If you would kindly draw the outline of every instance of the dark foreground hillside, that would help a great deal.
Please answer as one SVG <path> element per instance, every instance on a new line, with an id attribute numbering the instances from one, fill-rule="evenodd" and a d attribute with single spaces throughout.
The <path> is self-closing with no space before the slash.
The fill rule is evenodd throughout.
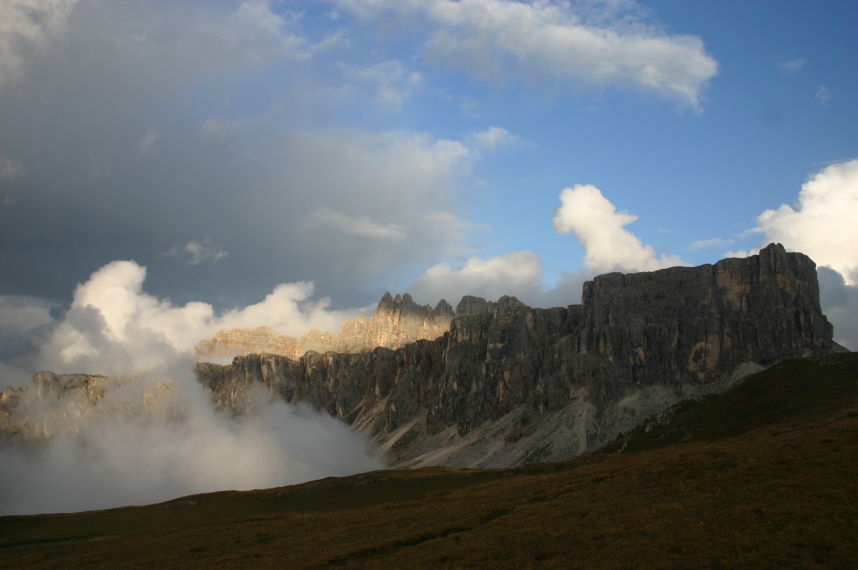
<path id="1" fill-rule="evenodd" d="M 858 568 L 858 354 L 844 354 L 786 362 L 752 377 L 726 394 L 698 402 L 684 403 L 613 444 L 607 453 L 566 462 L 506 470 L 465 470 L 430 468 L 411 471 L 383 471 L 264 491 L 226 492 L 189 497 L 158 505 L 76 514 L 0 518 L 0 567 L 114 568 L 119 567 L 494 567 L 498 568 L 585 567 L 759 567 Z"/>

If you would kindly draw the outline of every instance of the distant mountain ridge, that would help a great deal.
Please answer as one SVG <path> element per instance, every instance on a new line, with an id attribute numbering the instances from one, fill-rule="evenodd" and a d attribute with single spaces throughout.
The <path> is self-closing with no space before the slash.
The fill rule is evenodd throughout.
<path id="1" fill-rule="evenodd" d="M 581 305 L 536 310 L 509 296 L 493 302 L 467 295 L 454 311 L 444 300 L 435 309 L 415 304 L 409 295 L 383 297 L 376 315 L 340 338 L 352 348 L 372 337 L 393 344 L 448 327 L 438 338 L 415 340 L 395 349 L 380 346 L 364 352 L 310 351 L 297 358 L 274 354 L 254 354 L 235 357 L 230 365 L 199 363 L 194 371 L 216 407 L 241 415 L 254 407 L 260 394 L 326 411 L 371 437 L 393 466 L 503 467 L 568 459 L 590 453 L 680 401 L 723 392 L 745 376 L 791 358 L 823 355 L 846 351 L 833 341 L 833 328 L 821 312 L 815 264 L 804 254 L 786 252 L 781 244 L 772 244 L 754 256 L 695 267 L 676 267 L 647 273 L 601 275 L 584 285 Z M 61 423 L 62 414 L 147 414 L 167 400 L 168 384 L 152 388 L 129 379 L 39 372 L 28 389 L 8 389 L 0 395 L 0 431 L 27 440 L 48 439 Z M 28 409 L 41 409 L 55 400 L 59 416 L 41 425 L 28 415 Z"/>
<path id="2" fill-rule="evenodd" d="M 394 350 L 382 348 L 360 354 L 310 352 L 296 359 L 266 353 L 235 358 L 231 365 L 197 364 L 196 373 L 217 406 L 240 412 L 252 404 L 253 391 L 261 387 L 271 396 L 308 404 L 340 417 L 381 444 L 392 464 L 402 466 L 502 467 L 551 460 L 564 460 L 593 451 L 679 401 L 724 391 L 743 377 L 784 360 L 843 351 L 832 339 L 833 328 L 821 312 L 815 264 L 804 254 L 786 252 L 781 244 L 771 244 L 754 256 L 695 267 L 676 267 L 647 273 L 601 275 L 584 285 L 581 305 L 536 310 L 509 296 L 494 302 L 468 296 L 460 302 L 448 332 L 434 341 L 422 340 Z"/>
<path id="3" fill-rule="evenodd" d="M 395 349 L 420 340 L 434 340 L 449 330 L 449 325 L 454 315 L 452 307 L 445 300 L 441 300 L 434 309 L 427 305 L 417 305 L 409 294 L 393 296 L 387 291 L 380 301 L 374 314 L 368 319 L 362 314 L 355 320 L 342 322 L 340 329 L 336 334 L 314 330 L 301 337 L 281 335 L 269 327 L 258 327 L 254 329 L 236 329 L 220 331 L 211 339 L 201 341 L 196 348 L 197 355 L 206 356 L 240 355 L 266 353 L 281 355 L 296 359 L 310 351 L 321 352 L 356 353 L 367 352 L 379 347 Z"/>

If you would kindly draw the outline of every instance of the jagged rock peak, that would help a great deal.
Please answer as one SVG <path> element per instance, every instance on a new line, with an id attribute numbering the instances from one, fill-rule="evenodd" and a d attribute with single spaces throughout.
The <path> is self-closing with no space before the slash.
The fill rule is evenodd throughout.
<path id="1" fill-rule="evenodd" d="M 433 340 L 445 334 L 449 329 L 453 314 L 451 306 L 443 299 L 434 309 L 429 305 L 418 305 L 408 293 L 394 296 L 389 292 L 385 292 L 378 304 L 376 311 L 368 320 L 364 314 L 353 321 L 343 321 L 339 332 L 334 335 L 326 332 L 312 331 L 299 338 L 282 335 L 267 327 L 259 327 L 253 330 L 243 329 L 220 331 L 210 340 L 202 340 L 197 347 L 197 353 L 203 356 L 268 353 L 281 355 L 295 359 L 310 351 L 319 353 L 334 352 L 354 354 L 371 351 L 377 347 L 394 349 L 419 340 Z"/>
<path id="2" fill-rule="evenodd" d="M 451 319 L 454 315 L 453 307 L 445 299 L 441 299 L 438 303 L 434 309 L 434 313 L 438 316 L 449 316 Z"/>
<path id="3" fill-rule="evenodd" d="M 488 301 L 483 298 L 468 295 L 463 297 L 456 308 L 455 315 L 460 316 L 483 314 L 490 312 L 496 308 L 505 309 L 528 306 L 513 296 L 502 296 L 496 301 Z"/>
<path id="4" fill-rule="evenodd" d="M 409 293 L 397 294 L 394 298 L 390 292 L 385 292 L 378 304 L 376 314 L 384 314 L 398 312 L 402 315 L 415 314 L 428 318 L 439 317 L 447 317 L 452 318 L 453 314 L 452 308 L 446 300 L 441 300 L 434 310 L 430 305 L 420 305 L 413 300 L 412 296 Z"/>
<path id="5" fill-rule="evenodd" d="M 456 316 L 473 315 L 487 313 L 489 309 L 489 303 L 484 298 L 468 295 L 466 295 L 461 299 L 456 308 L 455 312 Z"/>
<path id="6" fill-rule="evenodd" d="M 581 304 L 547 309 L 530 309 L 512 296 L 493 302 L 467 295 L 459 303 L 447 333 L 427 342 L 400 344 L 396 350 L 378 350 L 360 355 L 310 354 L 296 361 L 264 354 L 236 359 L 231 367 L 198 364 L 197 375 L 218 407 L 233 407 L 237 388 L 258 382 L 288 401 L 302 402 L 336 415 L 368 434 L 389 451 L 390 462 L 401 466 L 444 465 L 460 467 L 497 467 L 540 461 L 559 461 L 590 452 L 679 401 L 721 392 L 748 374 L 790 358 L 825 355 L 842 349 L 832 341 L 832 327 L 820 309 L 815 264 L 806 256 L 773 243 L 752 257 L 721 260 L 715 264 L 627 274 L 610 273 L 585 283 Z M 372 318 L 382 339 L 414 338 L 424 325 L 392 313 Z"/>

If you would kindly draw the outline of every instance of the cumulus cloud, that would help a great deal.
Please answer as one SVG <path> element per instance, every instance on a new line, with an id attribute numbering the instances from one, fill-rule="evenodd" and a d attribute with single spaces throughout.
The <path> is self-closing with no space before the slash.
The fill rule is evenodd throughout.
<path id="1" fill-rule="evenodd" d="M 156 287 L 220 305 L 244 304 L 266 293 L 274 283 L 313 280 L 325 295 L 334 295 L 343 306 L 366 302 L 362 295 L 380 275 L 403 263 L 424 266 L 439 255 L 473 251 L 461 240 L 477 226 L 461 219 L 458 190 L 468 183 L 485 144 L 502 145 L 514 135 L 496 130 L 476 142 L 465 131 L 459 136 L 401 130 L 376 130 L 349 119 L 350 128 L 337 128 L 340 113 L 378 112 L 377 95 L 388 110 L 419 87 L 423 77 L 405 63 L 387 58 L 366 65 L 340 66 L 345 39 L 318 34 L 291 5 L 268 2 L 144 4 L 119 0 L 111 3 L 76 3 L 67 22 L 63 50 L 47 47 L 41 57 L 27 56 L 27 73 L 16 80 L 22 89 L 0 91 L 7 121 L 0 133 L 0 155 L 12 157 L 0 162 L 2 199 L 20 212 L 5 224 L 3 292 L 61 298 L 92 269 L 115 259 L 137 259 L 156 270 Z M 356 82 L 371 94 L 344 103 L 331 94 Z M 8 180 L 26 164 L 27 176 Z"/>
<path id="2" fill-rule="evenodd" d="M 400 21 L 417 20 L 433 27 L 422 50 L 429 61 L 463 71 L 473 78 L 501 83 L 522 79 L 543 83 L 557 82 L 589 86 L 614 86 L 644 91 L 697 109 L 706 85 L 717 73 L 718 63 L 706 52 L 702 41 L 696 36 L 668 35 L 656 25 L 649 24 L 639 7 L 632 3 L 574 4 L 555 2 L 524 3 L 506 0 L 414 0 L 406 1 L 378 0 L 371 2 L 340 0 L 338 6 L 367 18 L 380 18 L 394 14 Z"/>
<path id="3" fill-rule="evenodd" d="M 504 295 L 516 296 L 523 300 L 531 299 L 539 289 L 542 269 L 541 259 L 535 254 L 525 251 L 518 251 L 485 260 L 477 257 L 470 258 L 462 268 L 455 269 L 445 262 L 431 267 L 407 289 L 414 297 L 429 302 L 434 302 L 443 298 L 454 304 L 464 295 L 474 295 L 494 300 Z"/>
<path id="4" fill-rule="evenodd" d="M 237 419 L 215 411 L 191 373 L 193 345 L 221 328 L 269 326 L 287 334 L 300 335 L 312 327 L 330 330 L 354 313 L 328 310 L 327 300 L 311 301 L 312 283 L 281 284 L 260 303 L 217 315 L 209 304 L 195 302 L 177 306 L 143 291 L 146 269 L 131 261 L 117 261 L 104 266 L 77 287 L 71 307 L 56 321 L 47 305 L 37 299 L 0 297 L 0 339 L 6 352 L 11 340 L 39 342 L 38 351 L 1 354 L 0 373 L 4 384 L 19 384 L 22 370 L 48 369 L 61 373 L 86 373 L 128 377 L 94 405 L 69 390 L 53 395 L 28 391 L 13 412 L 12 420 L 43 427 L 50 438 L 43 446 L 31 447 L 9 440 L 0 445 L 0 515 L 94 509 L 160 501 L 183 495 L 227 489 L 247 489 L 285 485 L 333 475 L 344 475 L 382 467 L 367 439 L 325 414 L 279 402 L 269 402 L 259 393 L 254 410 Z"/>
<path id="5" fill-rule="evenodd" d="M 823 311 L 834 325 L 836 341 L 852 350 L 858 350 L 858 333 L 855 325 L 858 321 L 858 250 L 854 247 L 858 239 L 858 226 L 855 222 L 858 217 L 858 159 L 831 164 L 813 175 L 803 184 L 796 200 L 792 205 L 784 204 L 778 208 L 765 211 L 756 218 L 756 226 L 743 235 L 762 234 L 760 245 L 745 250 L 725 252 L 726 257 L 745 257 L 757 253 L 761 247 L 773 242 L 782 243 L 788 250 L 801 252 L 809 256 L 817 264 L 820 286 L 820 300 Z"/>
<path id="6" fill-rule="evenodd" d="M 757 219 L 757 230 L 763 233 L 765 243 L 775 241 L 794 251 L 800 251 L 811 257 L 817 264 L 830 267 L 843 275 L 848 285 L 858 284 L 858 253 L 855 246 L 858 238 L 858 159 L 829 165 L 814 175 L 802 186 L 795 204 L 791 205 L 785 204 L 774 210 L 766 210 Z"/>
<path id="7" fill-rule="evenodd" d="M 262 302 L 217 314 L 208 303 L 192 302 L 178 306 L 147 293 L 143 288 L 147 269 L 131 261 L 116 261 L 102 267 L 76 288 L 71 306 L 44 341 L 32 370 L 41 369 L 143 377 L 156 377 L 173 374 L 177 368 L 186 367 L 197 343 L 223 329 L 269 326 L 282 334 L 299 336 L 312 329 L 336 331 L 343 320 L 355 318 L 362 309 L 330 311 L 328 299 L 312 300 L 313 283 L 301 282 L 278 285 Z M 37 306 L 22 307 L 0 307 L 4 319 L 15 319 L 17 329 L 24 331 L 43 325 L 44 311 Z M 34 317 L 29 325 L 19 322 L 26 317 Z"/>
<path id="8" fill-rule="evenodd" d="M 820 302 L 824 313 L 834 327 L 834 337 L 836 341 L 845 347 L 853 351 L 858 351 L 858 285 L 848 285 L 841 274 L 831 268 L 823 266 L 817 269 L 820 288 Z"/>
<path id="9" fill-rule="evenodd" d="M 627 230 L 625 226 L 635 221 L 638 217 L 625 212 L 616 210 L 615 206 L 594 185 L 578 185 L 563 190 L 560 195 L 561 205 L 554 211 L 553 220 L 555 231 L 562 234 L 574 233 L 585 250 L 585 263 L 587 268 L 595 272 L 624 271 L 647 271 L 684 264 L 677 256 L 659 256 L 651 246 L 643 244 L 639 238 Z"/>
<path id="10" fill-rule="evenodd" d="M 625 226 L 636 220 L 636 216 L 617 211 L 613 204 L 602 195 L 599 189 L 591 185 L 578 185 L 563 190 L 560 195 L 561 205 L 554 211 L 553 222 L 555 231 L 562 234 L 575 233 L 585 252 L 585 267 L 575 272 L 562 272 L 561 279 L 551 286 L 544 284 L 541 258 L 532 252 L 518 251 L 486 259 L 471 256 L 461 268 L 455 268 L 448 263 L 441 263 L 431 267 L 407 288 L 414 297 L 432 303 L 443 297 L 454 303 L 464 295 L 471 294 L 493 300 L 504 295 L 513 295 L 526 303 L 538 307 L 561 306 L 580 303 L 583 283 L 598 274 L 613 271 L 647 271 L 684 264 L 678 256 L 659 256 L 651 246 L 644 246 L 639 237 L 626 230 Z"/>

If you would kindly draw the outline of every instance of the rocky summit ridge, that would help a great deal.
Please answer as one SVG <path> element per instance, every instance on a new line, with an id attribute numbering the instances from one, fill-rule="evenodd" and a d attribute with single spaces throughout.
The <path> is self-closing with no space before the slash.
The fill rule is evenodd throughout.
<path id="1" fill-rule="evenodd" d="M 431 340 L 439 337 L 449 330 L 450 322 L 454 316 L 453 309 L 447 301 L 441 300 L 434 309 L 428 305 L 418 305 L 409 294 L 393 296 L 387 291 L 380 301 L 374 314 L 368 319 L 362 313 L 357 319 L 343 321 L 339 331 L 334 334 L 313 329 L 301 337 L 281 335 L 269 327 L 243 328 L 220 331 L 211 339 L 201 341 L 196 348 L 197 354 L 204 357 L 261 353 L 279 354 L 295 359 L 310 351 L 321 352 L 358 353 L 370 351 L 377 347 L 396 348 L 421 340 Z"/>
<path id="2" fill-rule="evenodd" d="M 473 296 L 461 299 L 447 332 L 433 340 L 420 340 L 395 349 L 378 347 L 366 353 L 310 352 L 296 359 L 274 354 L 237 356 L 230 365 L 199 363 L 195 372 L 216 406 L 240 413 L 253 403 L 253 393 L 261 388 L 272 398 L 305 403 L 339 417 L 374 439 L 397 466 L 499 467 L 572 458 L 593 451 L 679 401 L 724 391 L 745 376 L 789 358 L 823 355 L 844 350 L 832 340 L 832 327 L 821 311 L 815 264 L 804 254 L 786 252 L 781 244 L 772 244 L 753 256 L 694 267 L 677 267 L 646 273 L 601 275 L 584 284 L 581 304 L 547 309 L 530 308 L 511 296 L 491 302 Z"/>
<path id="3" fill-rule="evenodd" d="M 375 316 L 355 320 L 321 346 L 341 349 L 295 353 L 311 344 L 295 344 L 288 355 L 263 352 L 234 357 L 231 364 L 198 363 L 194 372 L 216 408 L 238 414 L 247 413 L 263 395 L 324 410 L 372 438 L 393 466 L 503 467 L 572 458 L 595 451 L 680 401 L 722 392 L 746 376 L 790 358 L 824 355 L 845 350 L 833 341 L 833 328 L 821 311 L 815 264 L 805 254 L 786 252 L 781 244 L 772 244 L 753 256 L 694 267 L 678 267 L 634 274 L 608 273 L 584 284 L 581 304 L 544 309 L 532 308 L 511 296 L 492 301 L 466 295 L 454 310 L 445 300 L 434 307 L 416 305 L 409 295 L 383 297 Z M 0 431 L 31 442 L 48 438 L 79 415 L 132 416 L 154 412 L 181 419 L 181 410 L 168 413 L 170 386 L 137 384 L 132 379 L 39 372 L 28 389 L 8 389 L 0 395 Z M 62 404 L 48 422 L 35 419 L 30 410 L 43 409 L 50 399 Z"/>

